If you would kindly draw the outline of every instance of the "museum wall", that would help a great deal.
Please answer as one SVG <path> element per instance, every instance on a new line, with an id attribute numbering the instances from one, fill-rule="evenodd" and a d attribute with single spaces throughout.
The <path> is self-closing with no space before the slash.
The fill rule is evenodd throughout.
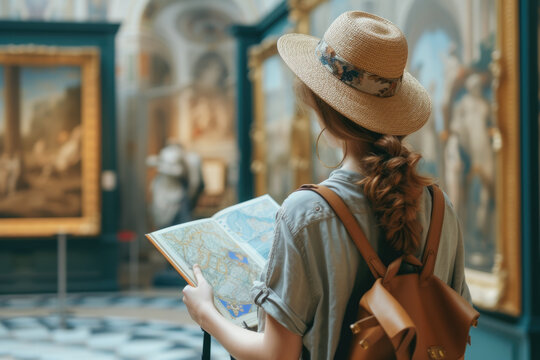
<path id="1" fill-rule="evenodd" d="M 525 359 L 538 357 L 536 322 L 540 306 L 538 268 L 538 118 L 538 44 L 538 4 L 533 1 L 438 1 L 434 0 L 388 1 L 297 1 L 288 2 L 253 27 L 236 29 L 239 44 L 247 45 L 243 55 L 249 60 L 238 64 L 252 74 L 245 89 L 253 98 L 253 105 L 239 115 L 239 120 L 250 124 L 253 131 L 250 138 L 252 147 L 253 194 L 270 193 L 279 200 L 302 183 L 321 181 L 331 170 L 320 163 L 336 164 L 342 156 L 320 146 L 320 160 L 312 156 L 319 131 L 311 113 L 298 111 L 298 105 L 288 103 L 291 73 L 276 60 L 276 35 L 287 32 L 301 32 L 321 37 L 332 20 L 343 11 L 358 9 L 376 13 L 390 19 L 403 29 L 409 44 L 408 71 L 414 74 L 429 91 L 433 102 L 433 114 L 427 125 L 417 134 L 406 139 L 412 147 L 423 155 L 422 170 L 435 179 L 451 198 L 462 222 L 467 256 L 466 275 L 475 306 L 482 312 L 480 326 L 472 332 L 472 345 L 467 355 L 471 358 Z M 283 157 L 273 144 L 284 139 L 291 156 Z M 249 35 L 251 30 L 257 33 L 256 39 Z M 289 25 L 282 26 L 285 18 Z"/>
<path id="2" fill-rule="evenodd" d="M 24 214 L 6 213 L 4 223 L 13 224 L 9 216 L 22 216 L 26 222 L 18 228 L 39 229 L 33 224 L 45 224 L 49 230 L 21 231 L 15 234 L 26 239 L 9 240 L 11 233 L 3 232 L 2 255 L 6 284 L 0 291 L 5 293 L 51 291 L 56 290 L 57 244 L 53 235 L 61 232 L 68 233 L 68 290 L 102 290 L 150 285 L 153 273 L 166 266 L 166 262 L 142 235 L 154 229 L 176 222 L 208 215 L 236 201 L 238 147 L 236 142 L 234 40 L 225 30 L 230 24 L 255 22 L 272 5 L 270 1 L 262 5 L 252 0 L 210 1 L 171 1 L 167 0 L 103 1 L 99 0 L 69 1 L 7 1 L 0 3 L 0 16 L 6 24 L 3 43 L 12 44 L 33 44 L 87 46 L 80 33 L 86 31 L 91 43 L 97 42 L 101 62 L 98 95 L 103 115 L 97 114 L 100 127 L 95 128 L 96 141 L 86 139 L 87 129 L 80 131 L 83 138 L 75 141 L 75 128 L 67 126 L 62 136 L 72 139 L 73 146 L 100 141 L 102 148 L 94 150 L 93 170 L 86 169 L 87 158 L 81 160 L 84 176 L 81 195 L 63 198 L 73 206 L 71 213 L 52 213 L 56 217 L 79 217 L 99 224 L 94 232 L 100 240 L 92 241 L 83 233 L 66 226 L 67 221 L 51 219 L 43 204 L 31 213 L 21 208 Z M 195 167 L 201 167 L 201 175 L 193 171 L 189 193 L 193 203 L 179 215 L 177 209 L 159 207 L 152 186 L 160 168 L 160 151 L 167 146 L 193 160 Z M 43 150 L 45 155 L 35 156 L 26 165 L 46 163 L 53 154 L 62 150 L 48 146 L 52 141 L 29 141 L 38 144 L 33 154 Z M 127 263 L 137 263 L 141 259 L 140 272 L 149 273 L 144 283 L 136 276 L 127 277 Z M 97 34 L 100 29 L 116 29 L 109 38 L 100 38 Z M 38 170 L 44 174 L 40 179 L 56 175 L 49 170 Z M 6 209 L 14 207 L 12 201 L 0 205 Z M 92 107 L 76 104 L 74 110 Z M 33 125 L 36 136 L 43 130 Z M 144 262 L 151 268 L 147 271 L 143 266 Z M 76 274 L 84 274 L 84 281 Z M 86 212 L 91 207 L 92 214 Z"/>
<path id="3" fill-rule="evenodd" d="M 525 359 L 540 357 L 540 268 L 538 183 L 539 173 L 539 90 L 540 5 L 532 0 L 269 0 L 186 0 L 3 1 L 0 5 L 0 45 L 44 45 L 47 51 L 33 47 L 0 53 L 0 60 L 32 55 L 40 62 L 60 47 L 78 48 L 78 71 L 61 71 L 67 63 L 58 62 L 59 72 L 46 75 L 61 78 L 79 78 L 79 88 L 66 80 L 56 107 L 48 103 L 32 103 L 33 114 L 11 115 L 3 134 L 16 134 L 31 145 L 1 140 L 7 156 L 0 159 L 14 169 L 23 167 L 16 154 L 21 147 L 25 153 L 24 168 L 49 187 L 74 196 L 72 213 L 56 213 L 42 226 L 53 206 L 32 207 L 27 199 L 44 197 L 43 185 L 7 180 L 15 169 L 0 174 L 0 196 L 17 190 L 28 209 L 20 215 L 9 212 L 14 204 L 0 198 L 0 293 L 53 291 L 56 287 L 57 233 L 68 233 L 68 291 L 84 291 L 155 285 L 155 274 L 167 270 L 167 263 L 144 237 L 144 233 L 175 223 L 206 217 L 231 204 L 269 192 L 279 203 L 300 184 L 324 180 L 342 155 L 321 141 L 317 157 L 314 148 L 320 131 L 313 115 L 301 106 L 292 92 L 293 76 L 277 55 L 276 39 L 286 32 L 299 32 L 321 37 L 332 20 L 344 11 L 355 9 L 373 12 L 394 21 L 406 34 L 409 46 L 408 69 L 432 94 L 433 115 L 423 130 L 407 139 L 409 145 L 423 154 L 422 171 L 435 178 L 448 194 L 462 220 L 466 251 L 467 278 L 475 305 L 482 313 L 479 327 L 473 331 L 470 358 Z M 97 153 L 77 160 L 81 165 L 58 164 L 50 159 L 71 145 L 80 146 L 78 126 L 90 126 L 83 136 L 92 132 L 92 122 L 99 125 L 99 140 L 82 154 Z M 10 87 L 32 87 L 32 82 L 16 81 L 18 72 L 8 68 L 2 73 Z M 94 107 L 72 101 L 83 88 L 95 92 Z M 126 278 L 126 267 L 136 259 L 145 278 Z M 70 118 L 56 127 L 47 128 L 30 118 Z M 97 82 L 83 80 L 93 60 L 99 59 Z M 81 119 L 69 115 L 74 106 L 85 114 Z M 80 53 L 82 47 L 92 47 L 95 55 Z M 78 218 L 73 228 L 62 218 Z"/>

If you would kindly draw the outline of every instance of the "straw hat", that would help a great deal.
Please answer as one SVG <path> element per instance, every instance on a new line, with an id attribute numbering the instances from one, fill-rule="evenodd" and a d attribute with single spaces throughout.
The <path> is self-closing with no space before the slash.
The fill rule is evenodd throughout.
<path id="1" fill-rule="evenodd" d="M 378 133 L 394 135 L 407 135 L 419 129 L 428 120 L 431 110 L 431 101 L 427 92 L 421 84 L 405 70 L 408 52 L 407 42 L 401 30 L 388 20 L 365 12 L 351 11 L 340 15 L 330 26 L 322 39 L 302 34 L 286 34 L 278 40 L 278 49 L 281 56 L 294 73 L 312 90 L 333 108 L 363 127 Z"/>

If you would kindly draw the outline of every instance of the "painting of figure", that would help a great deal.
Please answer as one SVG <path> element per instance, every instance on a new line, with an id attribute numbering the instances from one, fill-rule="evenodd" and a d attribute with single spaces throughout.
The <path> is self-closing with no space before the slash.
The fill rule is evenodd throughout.
<path id="1" fill-rule="evenodd" d="M 230 161 L 236 158 L 235 129 L 233 102 L 231 90 L 227 83 L 229 71 L 224 59 L 219 53 L 209 52 L 202 55 L 195 63 L 193 70 L 193 83 L 180 94 L 181 142 L 190 150 L 197 152 L 204 158 L 215 157 Z"/>
<path id="2" fill-rule="evenodd" d="M 417 134 L 408 139 L 415 149 L 423 155 L 422 170 L 437 179 L 448 195 L 461 219 L 466 251 L 466 267 L 490 273 L 495 266 L 496 244 L 495 219 L 496 215 L 495 196 L 496 153 L 493 144 L 494 129 L 492 84 L 493 78 L 490 67 L 494 50 L 495 24 L 492 20 L 496 10 L 494 3 L 486 5 L 487 12 L 478 20 L 484 24 L 474 35 L 464 39 L 457 35 L 464 32 L 440 3 L 438 10 L 432 9 L 434 14 L 447 14 L 445 18 L 422 20 L 413 12 L 415 5 L 419 7 L 423 1 L 415 1 L 410 15 L 417 20 L 409 20 L 405 31 L 411 35 L 409 69 L 431 93 L 433 104 L 432 117 L 426 126 Z M 428 5 L 432 8 L 437 7 L 437 2 L 432 2 Z"/>
<path id="3" fill-rule="evenodd" d="M 496 265 L 497 250 L 496 225 L 496 181 L 497 122 L 494 116 L 494 103 L 493 86 L 495 77 L 491 68 L 496 47 L 497 19 L 497 2 L 493 0 L 470 2 L 431 0 L 345 0 L 323 1 L 311 11 L 309 20 L 310 34 L 323 38 L 323 32 L 337 15 L 348 10 L 360 10 L 374 13 L 390 20 L 402 29 L 407 39 L 409 52 L 407 70 L 421 82 L 431 95 L 432 105 L 432 116 L 423 128 L 405 139 L 410 147 L 422 154 L 423 158 L 419 166 L 422 172 L 433 177 L 447 193 L 463 222 L 462 227 L 467 255 L 466 267 L 480 271 L 491 272 Z M 314 181 L 329 173 L 329 168 L 325 172 L 318 159 L 313 158 Z M 339 157 L 325 150 L 322 145 L 320 154 L 328 165 L 334 165 L 339 162 Z M 312 137 L 314 144 L 318 131 L 317 124 L 312 121 Z"/>
<path id="4" fill-rule="evenodd" d="M 81 72 L 79 67 L 73 66 L 43 67 L 17 66 L 2 65 L 0 69 L 0 164 L 0 218 L 78 217 L 82 215 L 81 152 L 82 131 L 81 124 Z"/>
<path id="5" fill-rule="evenodd" d="M 195 217 L 206 217 L 223 208 L 232 204 L 236 195 L 235 185 L 237 181 L 235 171 L 238 159 L 234 102 L 234 89 L 230 81 L 230 68 L 223 53 L 214 51 L 208 51 L 199 56 L 192 66 L 192 82 L 178 93 L 175 102 L 178 113 L 172 120 L 178 127 L 174 130 L 175 138 L 184 148 L 188 152 L 197 154 L 201 160 L 203 183 L 209 185 L 202 193 L 193 212 Z M 223 181 L 214 178 L 217 163 L 220 163 L 218 172 Z"/>

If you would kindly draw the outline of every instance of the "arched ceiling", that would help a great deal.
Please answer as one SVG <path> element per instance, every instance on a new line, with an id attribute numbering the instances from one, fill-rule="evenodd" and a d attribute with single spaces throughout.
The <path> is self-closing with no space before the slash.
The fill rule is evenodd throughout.
<path id="1" fill-rule="evenodd" d="M 260 15 L 260 5 L 257 3 L 261 0 L 215 0 L 210 2 L 212 2 L 216 5 L 223 3 L 228 3 L 229 6 L 233 6 L 237 8 L 236 17 L 235 21 L 242 23 L 249 23 L 257 20 Z M 167 7 L 180 2 L 193 3 L 200 3 L 201 7 L 204 6 L 202 2 L 195 0 L 140 0 L 146 4 L 141 14 L 141 19 L 146 20 L 152 19 L 155 15 Z"/>
<path id="2" fill-rule="evenodd" d="M 284 0 L 210 0 L 206 1 L 196 0 L 133 0 L 128 7 L 124 3 L 116 10 L 126 14 L 122 17 L 123 23 L 121 31 L 128 32 L 138 32 L 145 22 L 152 22 L 152 19 L 164 9 L 171 5 L 183 3 L 203 6 L 203 3 L 219 6 L 224 5 L 237 10 L 231 16 L 235 23 L 251 24 L 258 21 Z"/>

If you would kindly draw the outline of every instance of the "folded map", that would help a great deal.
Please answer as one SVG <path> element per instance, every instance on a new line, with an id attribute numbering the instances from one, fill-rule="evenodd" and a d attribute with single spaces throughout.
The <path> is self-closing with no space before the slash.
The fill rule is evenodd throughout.
<path id="1" fill-rule="evenodd" d="M 149 239 L 190 285 L 197 285 L 192 269 L 194 264 L 199 264 L 204 276 L 214 289 L 214 305 L 227 318 L 241 326 L 244 322 L 249 328 L 257 324 L 256 308 L 251 301 L 249 293 L 254 281 L 258 279 L 267 260 L 272 244 L 275 220 L 279 206 L 268 194 L 236 205 L 220 211 L 210 218 L 190 222 L 165 228 L 146 235 Z"/>

